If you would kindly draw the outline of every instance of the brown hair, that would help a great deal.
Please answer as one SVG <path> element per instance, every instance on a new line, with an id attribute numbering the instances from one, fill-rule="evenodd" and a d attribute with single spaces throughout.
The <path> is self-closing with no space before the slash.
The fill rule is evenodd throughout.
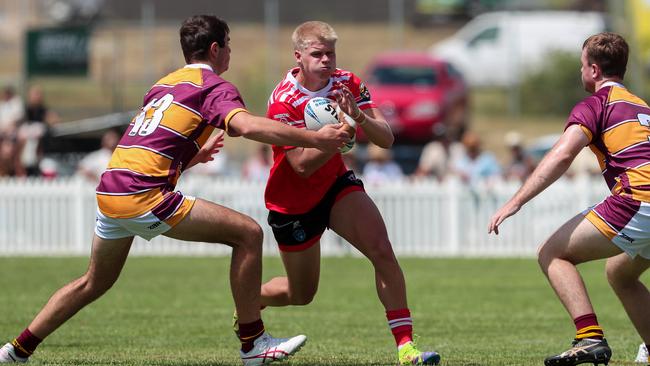
<path id="1" fill-rule="evenodd" d="M 212 15 L 197 15 L 186 19 L 182 24 L 180 31 L 180 41 L 185 60 L 188 63 L 194 60 L 206 60 L 211 45 L 215 42 L 222 48 L 226 46 L 229 28 L 226 22 Z"/>
<path id="2" fill-rule="evenodd" d="M 308 47 L 313 41 L 318 40 L 322 42 L 337 42 L 338 37 L 333 28 L 327 23 L 319 21 L 307 21 L 298 26 L 294 31 L 292 35 L 292 39 L 294 50 L 302 51 Z"/>
<path id="3" fill-rule="evenodd" d="M 583 44 L 583 49 L 586 50 L 587 61 L 591 64 L 595 64 L 599 66 L 605 76 L 614 76 L 623 79 L 626 71 L 626 67 L 628 59 L 629 48 L 627 43 L 623 37 L 617 34 L 609 32 L 603 32 L 589 37 Z"/>

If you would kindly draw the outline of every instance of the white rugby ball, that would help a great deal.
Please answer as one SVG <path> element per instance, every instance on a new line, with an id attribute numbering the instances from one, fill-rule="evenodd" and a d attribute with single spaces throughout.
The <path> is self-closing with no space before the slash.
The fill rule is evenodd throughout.
<path id="1" fill-rule="evenodd" d="M 332 105 L 332 101 L 330 99 L 322 97 L 316 97 L 309 100 L 304 109 L 304 119 L 307 129 L 312 130 L 318 130 L 328 124 L 338 124 L 339 122 L 336 108 Z"/>

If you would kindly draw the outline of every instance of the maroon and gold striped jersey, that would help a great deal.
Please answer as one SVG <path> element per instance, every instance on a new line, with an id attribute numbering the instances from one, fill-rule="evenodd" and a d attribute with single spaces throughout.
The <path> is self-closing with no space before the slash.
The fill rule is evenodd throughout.
<path id="1" fill-rule="evenodd" d="M 235 86 L 218 76 L 207 64 L 191 64 L 169 74 L 161 79 L 146 93 L 140 113 L 133 119 L 114 152 L 97 188 L 98 207 L 104 215 L 115 218 L 133 218 L 150 211 L 170 209 L 175 205 L 173 191 L 177 181 L 184 169 L 207 140 L 215 128 L 226 129 L 231 117 L 245 108 L 242 98 Z"/>
<path id="2" fill-rule="evenodd" d="M 584 99 L 574 107 L 568 119 L 566 127 L 576 124 L 580 125 L 590 139 L 589 146 L 596 156 L 600 165 L 603 176 L 613 195 L 626 195 L 638 201 L 650 202 L 650 109 L 646 102 L 630 92 L 620 83 L 608 82 L 595 93 Z"/>

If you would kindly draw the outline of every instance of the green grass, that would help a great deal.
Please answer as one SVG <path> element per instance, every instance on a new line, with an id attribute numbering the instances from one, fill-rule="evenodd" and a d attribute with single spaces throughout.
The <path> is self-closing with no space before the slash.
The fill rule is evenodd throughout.
<path id="1" fill-rule="evenodd" d="M 35 365 L 238 365 L 237 341 L 230 328 L 233 307 L 228 284 L 228 258 L 134 258 L 129 259 L 121 278 L 109 293 L 82 311 L 45 341 L 31 361 Z M 400 260 L 407 280 L 410 306 L 420 345 L 438 350 L 443 356 L 443 365 L 541 365 L 544 357 L 566 347 L 574 334 L 573 326 L 533 259 L 405 259 Z M 323 260 L 320 291 L 313 303 L 305 307 L 269 308 L 262 312 L 266 326 L 274 335 L 285 336 L 300 333 L 308 334 L 309 342 L 288 364 L 295 365 L 326 365 L 395 364 L 394 344 L 385 321 L 384 312 L 375 294 L 372 269 L 364 258 L 327 258 Z M 83 273 L 87 265 L 86 258 L 0 258 L 0 340 L 12 338 L 23 329 L 52 293 L 60 286 Z M 631 364 L 640 340 L 607 283 L 603 273 L 603 261 L 580 267 L 614 352 L 612 364 Z M 279 258 L 266 258 L 264 265 L 264 279 L 283 273 Z"/>

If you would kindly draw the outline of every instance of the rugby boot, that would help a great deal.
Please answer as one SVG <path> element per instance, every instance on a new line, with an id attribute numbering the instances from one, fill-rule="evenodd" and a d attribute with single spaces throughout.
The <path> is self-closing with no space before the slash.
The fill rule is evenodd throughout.
<path id="1" fill-rule="evenodd" d="M 291 338 L 273 338 L 269 333 L 265 332 L 264 334 L 254 341 L 254 347 L 248 352 L 239 351 L 244 366 L 252 366 L 265 364 L 286 359 L 291 355 L 298 351 L 305 343 L 307 338 L 303 335 L 299 335 Z"/>
<path id="2" fill-rule="evenodd" d="M 398 357 L 399 365 L 438 365 L 441 359 L 440 355 L 436 352 L 423 352 L 417 349 L 417 347 L 414 342 L 408 342 L 399 347 L 398 352 Z"/>
<path id="3" fill-rule="evenodd" d="M 6 343 L 0 350 L 0 363 L 26 363 L 29 359 L 26 357 L 21 357 L 17 356 L 15 352 L 14 347 L 11 343 Z"/>
<path id="4" fill-rule="evenodd" d="M 544 362 L 545 366 L 571 366 L 586 363 L 591 363 L 595 365 L 602 364 L 607 365 L 611 357 L 612 352 L 605 339 L 597 339 L 585 338 L 583 339 L 575 339 L 572 343 L 572 347 L 566 351 L 560 354 L 546 358 Z"/>
<path id="5" fill-rule="evenodd" d="M 650 362 L 648 349 L 647 349 L 645 344 L 642 343 L 639 347 L 638 353 L 636 358 L 635 361 L 637 363 L 642 363 L 649 364 Z"/>

